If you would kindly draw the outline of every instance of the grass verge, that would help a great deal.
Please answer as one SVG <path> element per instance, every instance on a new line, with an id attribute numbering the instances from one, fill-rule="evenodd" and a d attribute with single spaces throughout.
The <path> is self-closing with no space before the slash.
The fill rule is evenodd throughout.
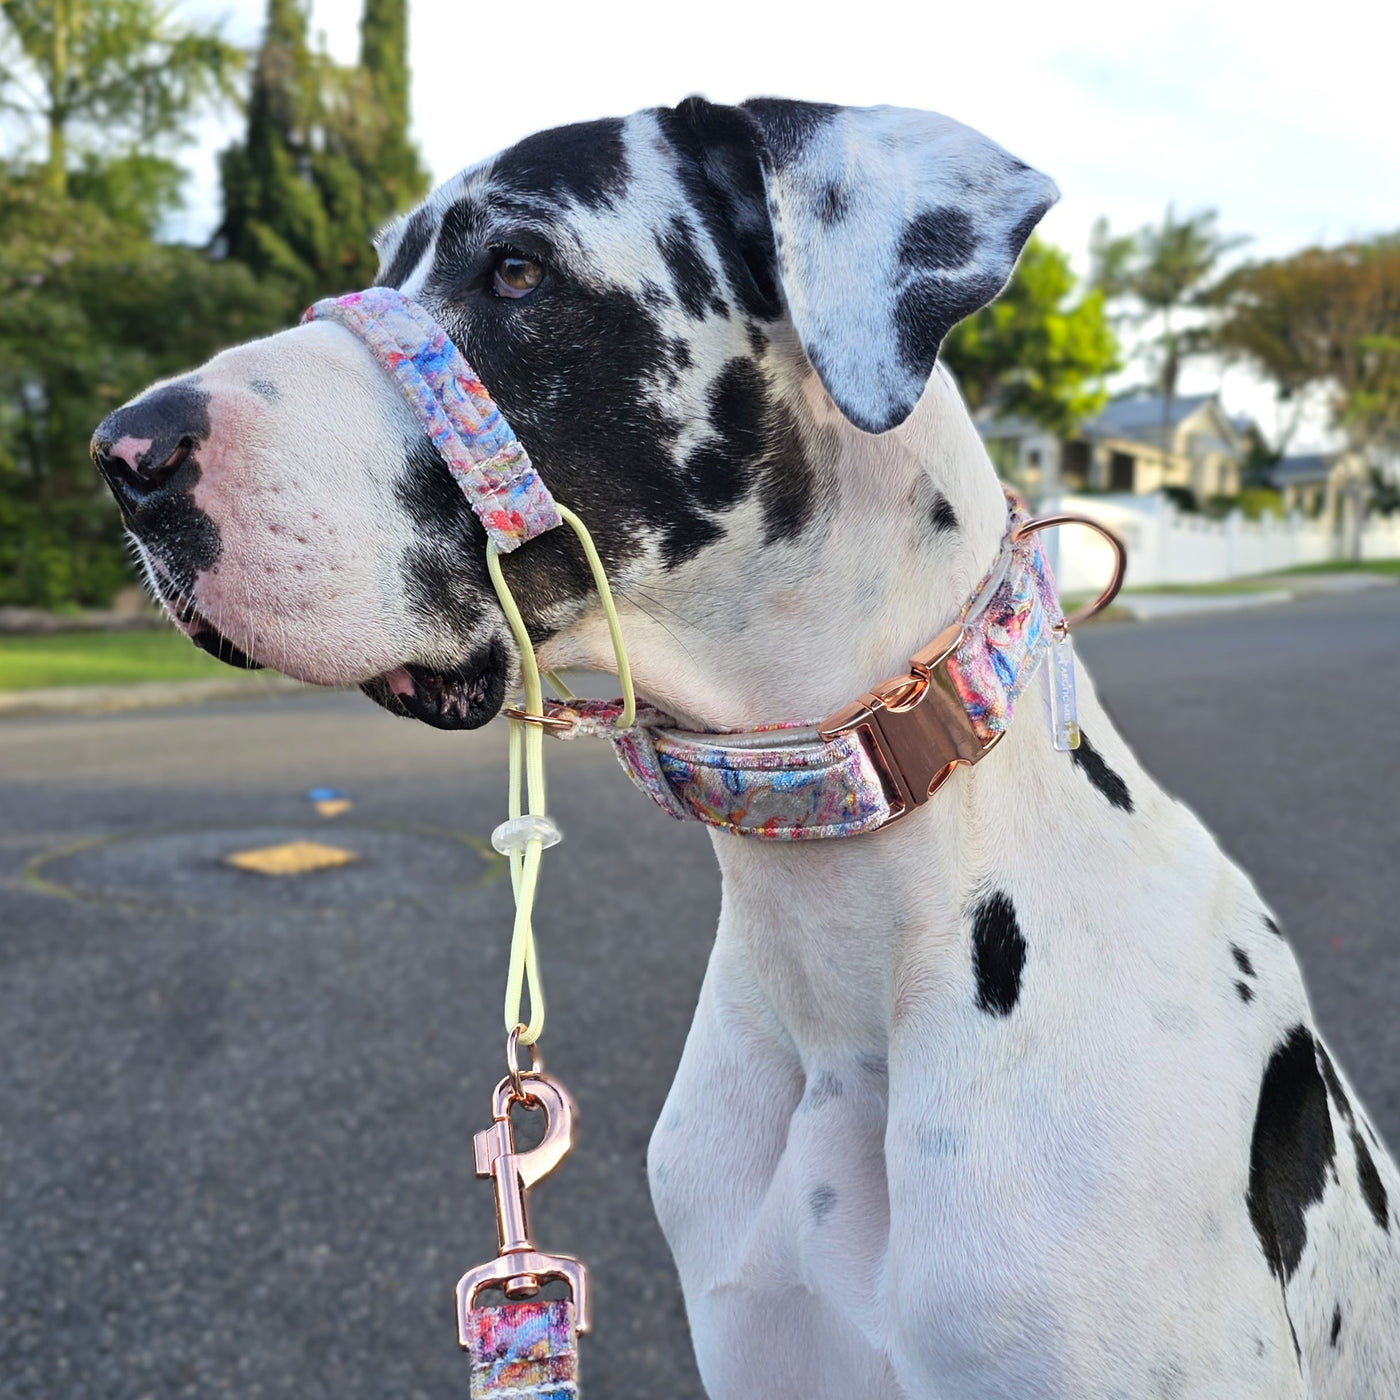
<path id="1" fill-rule="evenodd" d="M 1356 572 L 1392 575 L 1400 574 L 1400 558 L 1359 561 L 1335 560 L 1309 565 L 1297 566 L 1284 572 L 1288 574 L 1308 574 Z"/>
<path id="2" fill-rule="evenodd" d="M 0 635 L 0 693 L 56 687 L 235 677 L 240 674 L 201 651 L 172 629 L 134 632 L 82 632 L 45 635 Z"/>

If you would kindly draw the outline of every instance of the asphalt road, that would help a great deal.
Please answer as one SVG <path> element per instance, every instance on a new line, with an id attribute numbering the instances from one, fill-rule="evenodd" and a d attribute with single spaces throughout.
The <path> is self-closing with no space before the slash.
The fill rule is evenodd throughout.
<path id="1" fill-rule="evenodd" d="M 456 1349 L 449 1290 L 460 1272 L 494 1252 L 490 1189 L 472 1177 L 470 1134 L 484 1124 L 499 1063 L 498 1008 L 511 899 L 484 840 L 503 810 L 502 736 L 446 736 L 385 716 L 355 696 L 304 696 L 211 708 L 0 723 L 0 1395 L 7 1400 L 162 1400 L 175 1396 L 371 1400 L 465 1395 L 467 1365 Z M 1199 810 L 1279 912 L 1305 966 L 1319 1020 L 1389 1140 L 1400 1141 L 1399 730 L 1400 587 L 1201 619 L 1092 628 L 1079 644 L 1118 720 L 1160 781 Z M 601 745 L 551 747 L 552 804 L 569 838 L 549 859 L 541 925 L 552 1004 L 548 1054 L 581 1103 L 579 1148 L 537 1195 L 536 1238 L 589 1261 L 598 1291 L 596 1333 L 584 1344 L 587 1393 L 612 1400 L 699 1400 L 678 1289 L 646 1199 L 644 1146 L 680 1051 L 718 908 L 718 883 L 704 831 L 670 822 L 631 789 Z M 281 881 L 226 868 L 225 855 L 297 837 L 335 843 L 362 857 L 344 868 Z M 332 821 L 315 816 L 304 792 L 317 784 L 348 789 L 354 810 Z"/>

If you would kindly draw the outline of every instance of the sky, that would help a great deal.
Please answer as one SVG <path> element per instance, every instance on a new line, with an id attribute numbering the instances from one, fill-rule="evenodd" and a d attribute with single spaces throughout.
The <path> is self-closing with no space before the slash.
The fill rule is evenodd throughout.
<path id="1" fill-rule="evenodd" d="M 1395 67 L 1400 9 L 1382 0 L 1330 0 L 1324 5 L 1223 0 L 1208 4 L 997 0 L 993 3 L 769 3 L 765 0 L 708 0 L 704 5 L 661 0 L 532 0 L 529 4 L 481 6 L 457 0 L 410 0 L 414 130 L 436 180 L 540 128 L 677 101 L 695 91 L 722 102 L 763 94 L 857 104 L 889 103 L 940 111 L 981 130 L 1058 181 L 1063 197 L 1040 226 L 1044 236 L 1068 249 L 1082 268 L 1090 226 L 1099 214 L 1125 232 L 1159 216 L 1169 202 L 1180 212 L 1214 207 L 1224 231 L 1253 235 L 1245 256 L 1267 256 L 1400 226 L 1400 144 Z M 1244 373 L 1200 365 L 1183 388 L 1223 388 L 1231 411 L 1253 411 L 1267 430 L 1274 426 L 1270 396 Z M 196 171 L 185 232 L 198 237 L 212 228 L 218 205 L 212 153 L 227 136 L 212 128 L 189 161 Z M 228 37 L 253 44 L 261 26 L 264 0 L 178 0 L 178 12 L 223 20 Z M 313 24 L 339 59 L 355 58 L 360 0 L 313 0 Z"/>

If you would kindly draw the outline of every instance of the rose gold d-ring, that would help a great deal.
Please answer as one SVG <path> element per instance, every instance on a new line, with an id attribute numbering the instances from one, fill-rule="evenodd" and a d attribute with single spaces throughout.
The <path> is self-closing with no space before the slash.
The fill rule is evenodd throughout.
<path id="1" fill-rule="evenodd" d="M 523 1084 L 522 1074 L 536 1074 L 543 1069 L 543 1059 L 536 1046 L 530 1044 L 526 1047 L 530 1054 L 530 1064 L 527 1070 L 522 1071 L 519 1062 L 520 1037 L 528 1028 L 523 1024 L 517 1024 L 508 1034 L 506 1048 L 506 1059 L 512 1094 L 514 1098 L 522 1102 L 529 1102 L 532 1096 Z"/>
<path id="2" fill-rule="evenodd" d="M 1086 526 L 1100 535 L 1113 549 L 1115 557 L 1114 569 L 1108 584 L 1095 601 L 1064 619 L 1065 630 L 1071 630 L 1099 613 L 1113 601 L 1121 589 L 1126 569 L 1126 548 L 1117 535 L 1099 522 L 1084 515 L 1062 513 L 1028 519 L 1016 528 L 1013 538 L 1018 541 L 1025 536 L 1050 528 L 1070 524 Z"/>

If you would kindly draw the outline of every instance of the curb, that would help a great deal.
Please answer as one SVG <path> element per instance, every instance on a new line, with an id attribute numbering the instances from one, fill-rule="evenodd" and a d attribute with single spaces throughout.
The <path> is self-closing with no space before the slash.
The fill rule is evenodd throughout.
<path id="1" fill-rule="evenodd" d="M 1232 611 L 1289 602 L 1297 596 L 1292 590 L 1279 589 L 1246 593 L 1218 595 L 1146 594 L 1119 596 L 1116 602 L 1138 622 L 1145 622 Z"/>
<path id="2" fill-rule="evenodd" d="M 310 692 L 321 689 L 283 677 L 270 676 L 256 679 L 220 679 L 66 687 L 0 693 L 0 720 L 41 715 L 107 713 L 158 707 L 192 705 L 231 699 L 259 700 L 278 695 Z"/>

